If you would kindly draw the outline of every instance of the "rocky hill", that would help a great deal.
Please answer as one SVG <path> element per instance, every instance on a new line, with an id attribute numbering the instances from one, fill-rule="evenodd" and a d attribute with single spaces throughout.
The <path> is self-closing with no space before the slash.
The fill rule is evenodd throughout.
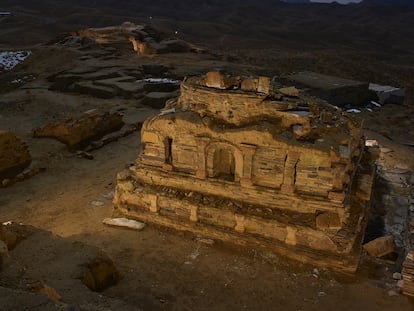
<path id="1" fill-rule="evenodd" d="M 364 4 L 383 5 L 403 6 L 406 7 L 413 7 L 414 9 L 414 2 L 411 0 L 364 0 L 363 2 Z"/>
<path id="2" fill-rule="evenodd" d="M 255 1 L 251 0 L 230 0 L 225 2 L 217 0 L 172 0 L 167 2 L 159 0 L 125 1 L 104 0 L 100 1 L 38 0 L 29 2 L 21 0 L 3 0 L 0 10 L 13 12 L 11 16 L 0 19 L 0 50 L 11 44 L 23 48 L 29 45 L 47 42 L 59 35 L 85 28 L 119 25 L 126 21 L 138 24 L 145 24 L 177 38 L 237 59 L 261 65 L 265 64 L 273 74 L 301 70 L 310 70 L 362 80 L 398 85 L 414 85 L 413 71 L 414 49 L 414 11 L 399 6 L 347 5 L 332 3 L 289 4 L 276 0 Z"/>
<path id="3" fill-rule="evenodd" d="M 166 2 L 161 0 L 125 1 L 106 0 L 102 1 L 70 1 L 66 0 L 54 1 L 46 0 L 28 1 L 16 0 L 4 0 L 0 9 L 13 12 L 13 16 L 2 21 L 1 28 L 11 29 L 0 36 L 0 44 L 13 43 L 27 44 L 43 42 L 61 32 L 90 27 L 100 27 L 119 24 L 127 20 L 136 23 L 150 23 L 154 26 L 172 31 L 178 30 L 183 39 L 193 42 L 201 42 L 222 47 L 240 48 L 248 45 L 250 49 L 263 48 L 263 44 L 258 47 L 258 42 L 266 42 L 266 47 L 273 46 L 312 48 L 316 47 L 323 48 L 337 47 L 387 51 L 397 48 L 406 51 L 412 51 L 414 47 L 414 12 L 395 7 L 387 9 L 362 5 L 344 6 L 336 3 L 328 4 L 309 4 L 293 5 L 274 0 L 255 1 L 249 0 L 232 0 L 224 2 L 216 0 L 193 1 L 187 0 L 175 0 Z M 31 36 L 23 35 L 30 28 Z M 382 1 L 365 0 L 373 3 Z"/>

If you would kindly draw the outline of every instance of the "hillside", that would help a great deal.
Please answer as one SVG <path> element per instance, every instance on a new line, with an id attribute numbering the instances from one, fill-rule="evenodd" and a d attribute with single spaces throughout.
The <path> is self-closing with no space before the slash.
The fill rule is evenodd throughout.
<path id="1" fill-rule="evenodd" d="M 381 5 L 390 5 L 397 6 L 414 7 L 414 2 L 410 0 L 364 0 L 363 2 L 364 4 Z"/>
<path id="2" fill-rule="evenodd" d="M 40 0 L 27 2 L 22 0 L 4 0 L 1 5 L 0 10 L 11 11 L 13 15 L 0 21 L 0 49 L 10 44 L 19 47 L 46 42 L 61 34 L 88 27 L 100 27 L 120 24 L 125 21 L 148 24 L 171 35 L 176 33 L 179 38 L 247 62 L 266 66 L 272 74 L 301 70 L 312 70 L 357 79 L 404 86 L 414 86 L 413 70 L 414 58 L 414 10 L 391 6 L 320 4 L 289 4 L 274 0 L 255 1 L 251 0 L 232 0 L 224 2 L 216 0 L 174 0 L 167 2 L 160 0 L 126 1 L 103 0 L 99 1 L 62 0 L 58 1 Z"/>
<path id="3" fill-rule="evenodd" d="M 124 175 L 125 169 L 130 169 L 142 148 L 140 131 L 147 117 L 175 113 L 168 116 L 174 124 L 187 108 L 160 110 L 167 100 L 178 96 L 181 79 L 220 69 L 245 77 L 286 75 L 305 70 L 379 84 L 408 87 L 405 103 L 379 105 L 369 102 L 360 107 L 358 116 L 364 118 L 364 136 L 379 146 L 371 156 L 379 158 L 373 208 L 368 216 L 367 241 L 383 234 L 394 234 L 398 253 L 406 249 L 401 243 L 414 228 L 406 222 L 413 186 L 414 106 L 414 12 L 401 7 L 366 4 L 351 5 L 304 3 L 289 4 L 274 0 L 170 0 L 117 1 L 113 0 L 1 0 L 0 5 L 0 19 L 0 66 L 0 108 L 0 131 L 11 131 L 28 147 L 32 160 L 31 167 L 16 176 L 0 180 L 0 240 L 7 240 L 0 248 L 0 310 L 5 310 L 270 310 L 345 311 L 354 309 L 368 311 L 413 311 L 413 302 L 399 293 L 401 288 L 401 256 L 394 252 L 383 260 L 363 254 L 359 272 L 354 276 L 336 275 L 321 267 L 297 264 L 261 247 L 236 247 L 217 241 L 206 235 L 181 234 L 149 225 L 139 232 L 104 226 L 101 221 L 113 215 L 116 180 Z M 236 192 L 237 204 L 228 205 L 225 200 L 210 201 L 209 196 L 174 191 L 170 192 L 186 202 L 196 200 L 237 212 L 244 203 L 243 192 Z M 257 136 L 279 135 L 283 141 L 297 140 L 289 131 L 278 131 L 279 118 L 266 120 L 266 127 L 251 124 Z M 293 115 L 305 113 L 302 103 L 293 110 L 278 105 L 281 98 L 296 103 L 295 93 L 308 92 L 287 87 L 284 95 L 268 102 Z M 333 136 L 342 131 L 329 112 L 313 119 L 314 124 L 327 123 L 326 132 Z M 205 115 L 198 124 L 210 129 L 232 132 L 239 131 L 239 127 L 225 125 Z M 293 219 L 314 228 L 320 210 Z M 173 148 L 168 138 L 171 147 L 154 149 L 154 155 L 175 154 L 177 138 Z M 313 138 L 308 141 L 298 140 L 294 144 L 327 144 L 331 142 Z M 281 171 L 281 166 L 264 159 L 267 171 Z M 339 230 L 336 242 L 342 248 L 341 241 L 349 232 Z M 277 213 L 276 218 L 288 219 L 296 213 Z M 148 43 L 149 53 L 142 53 L 143 42 Z M 348 105 L 356 104 L 345 90 Z M 5 150 L 10 151 L 8 140 L 2 140 Z M 249 212 L 256 217 L 258 210 L 249 207 Z M 192 131 L 182 137 L 194 137 L 196 132 Z M 232 182 L 222 182 L 225 190 Z M 131 41 L 140 47 L 134 51 Z M 300 200 L 291 208 L 301 207 Z M 166 193 L 161 187 L 155 191 Z"/>

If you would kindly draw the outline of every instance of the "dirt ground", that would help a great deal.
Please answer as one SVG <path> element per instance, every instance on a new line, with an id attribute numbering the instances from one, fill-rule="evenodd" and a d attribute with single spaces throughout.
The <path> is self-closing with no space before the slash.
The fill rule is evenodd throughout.
<path id="1" fill-rule="evenodd" d="M 101 221 L 112 214 L 111 196 L 116 182 L 116 174 L 136 160 L 140 147 L 139 131 L 92 152 L 93 160 L 87 160 L 67 151 L 64 145 L 51 139 L 34 139 L 30 133 L 33 129 L 51 122 L 75 116 L 94 107 L 104 111 L 123 111 L 125 122 L 134 123 L 140 122 L 159 111 L 142 105 L 139 100 L 122 98 L 102 99 L 86 95 L 49 90 L 48 76 L 61 71 L 84 66 L 112 67 L 137 66 L 156 63 L 171 66 L 171 73 L 178 77 L 202 72 L 212 68 L 225 67 L 244 73 L 265 72 L 270 68 L 252 66 L 247 62 L 227 62 L 226 58 L 212 54 L 200 55 L 189 54 L 160 56 L 153 59 L 139 57 L 130 53 L 104 63 L 96 60 L 81 61 L 77 50 L 47 46 L 35 46 L 33 55 L 21 66 L 1 76 L 0 115 L 0 128 L 13 131 L 27 143 L 33 158 L 32 167 L 47 170 L 31 178 L 0 189 L 0 223 L 11 221 L 33 226 L 34 233 L 11 250 L 0 272 L 0 310 L 230 310 L 234 309 L 257 310 L 414 310 L 414 301 L 397 293 L 396 280 L 391 279 L 394 267 L 364 259 L 359 272 L 353 277 L 336 275 L 324 269 L 289 261 L 263 249 L 243 249 L 215 241 L 213 245 L 201 244 L 195 236 L 150 226 L 141 231 L 135 231 L 104 226 Z M 409 170 L 414 169 L 413 132 L 409 127 L 413 125 L 413 102 L 407 102 L 402 106 L 387 106 L 373 113 L 363 112 L 367 138 L 377 139 L 382 147 L 394 150 L 385 156 L 390 166 L 404 165 Z M 72 276 L 77 266 L 83 264 L 89 255 L 103 250 L 113 261 L 122 276 L 117 284 L 101 292 L 93 292 Z M 27 283 L 32 279 L 40 280 L 56 291 L 62 297 L 61 301 L 52 300 L 49 296 L 30 290 Z M 35 79 L 16 88 L 9 86 L 10 79 L 28 74 L 34 75 Z"/>

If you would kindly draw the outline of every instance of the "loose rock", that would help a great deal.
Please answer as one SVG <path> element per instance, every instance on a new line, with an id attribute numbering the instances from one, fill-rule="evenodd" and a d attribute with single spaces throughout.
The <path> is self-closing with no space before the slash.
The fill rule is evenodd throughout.
<path id="1" fill-rule="evenodd" d="M 67 145 L 70 150 L 87 145 L 88 142 L 94 139 L 99 138 L 108 133 L 121 129 L 124 124 L 122 120 L 122 114 L 118 113 L 104 113 L 100 114 L 95 112 L 85 113 L 80 117 L 76 119 L 70 119 L 61 122 L 50 124 L 44 127 L 35 129 L 32 135 L 37 138 L 53 138 Z"/>
<path id="2" fill-rule="evenodd" d="M 402 276 L 401 273 L 397 272 L 393 273 L 393 279 L 397 280 L 401 280 Z"/>
<path id="3" fill-rule="evenodd" d="M 363 245 L 363 247 L 368 253 L 370 255 L 374 257 L 380 257 L 384 256 L 393 252 L 395 248 L 394 243 L 394 238 L 391 236 L 384 236 L 386 237 L 381 237 L 367 243 Z"/>
<path id="4" fill-rule="evenodd" d="M 145 227 L 145 223 L 140 222 L 133 220 L 125 218 L 105 218 L 103 221 L 104 224 L 112 226 L 117 226 L 124 227 L 136 230 L 141 230 Z"/>
<path id="5" fill-rule="evenodd" d="M 102 256 L 93 259 L 89 262 L 83 265 L 84 267 L 83 271 L 80 276 L 76 277 L 81 280 L 83 284 L 93 291 L 101 291 L 111 286 L 115 285 L 118 281 L 120 277 L 119 273 L 112 260 L 106 256 Z"/>
<path id="6" fill-rule="evenodd" d="M 277 90 L 284 95 L 292 97 L 299 97 L 300 93 L 299 94 L 299 90 L 292 86 L 290 87 L 279 88 L 281 89 Z"/>

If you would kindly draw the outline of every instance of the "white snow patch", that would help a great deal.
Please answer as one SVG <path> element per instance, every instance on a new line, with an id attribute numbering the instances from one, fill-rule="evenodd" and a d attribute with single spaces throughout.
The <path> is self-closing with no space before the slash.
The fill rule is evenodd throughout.
<path id="1" fill-rule="evenodd" d="M 357 109 L 348 109 L 347 112 L 350 113 L 360 113 L 361 111 Z"/>
<path id="2" fill-rule="evenodd" d="M 145 78 L 147 79 L 138 80 L 135 82 L 139 82 L 156 83 L 173 84 L 179 84 L 181 81 L 173 79 L 165 78 Z"/>
<path id="3" fill-rule="evenodd" d="M 400 90 L 400 88 L 395 87 L 387 85 L 382 85 L 371 83 L 369 85 L 369 90 L 371 90 L 377 92 L 392 92 Z"/>
<path id="4" fill-rule="evenodd" d="M 9 70 L 13 69 L 15 67 L 20 63 L 27 59 L 31 54 L 33 52 L 29 51 L 2 51 L 4 52 L 0 52 L 0 69 Z"/>
<path id="5" fill-rule="evenodd" d="M 382 107 L 381 104 L 380 104 L 375 101 L 371 101 L 371 105 L 372 104 L 377 107 Z"/>

